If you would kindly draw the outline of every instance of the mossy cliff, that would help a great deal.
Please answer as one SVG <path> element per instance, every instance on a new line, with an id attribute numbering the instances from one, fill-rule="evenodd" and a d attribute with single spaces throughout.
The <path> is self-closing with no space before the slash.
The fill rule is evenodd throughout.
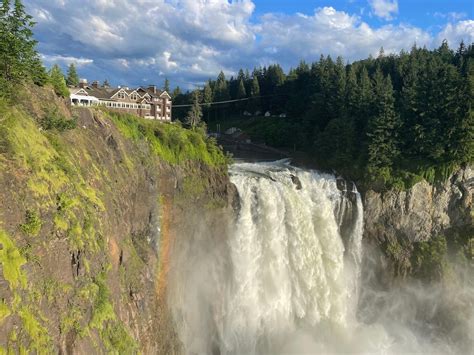
<path id="1" fill-rule="evenodd" d="M 38 352 L 87 353 L 179 353 L 179 346 L 166 303 L 167 258 L 176 232 L 177 221 L 183 221 L 192 210 L 209 211 L 226 210 L 232 190 L 226 172 L 227 157 L 203 133 L 186 130 L 178 126 L 146 121 L 130 116 L 89 109 L 71 110 L 50 91 L 38 89 L 22 94 L 21 106 L 0 100 L 0 353 Z"/>

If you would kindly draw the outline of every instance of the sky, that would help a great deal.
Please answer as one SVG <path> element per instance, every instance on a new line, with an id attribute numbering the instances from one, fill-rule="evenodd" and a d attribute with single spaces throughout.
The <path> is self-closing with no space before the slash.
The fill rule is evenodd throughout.
<path id="1" fill-rule="evenodd" d="M 154 84 L 162 86 L 165 79 L 169 78 L 172 88 L 178 86 L 184 89 L 191 89 L 199 86 L 209 78 L 215 78 L 221 70 L 228 76 L 235 75 L 241 67 L 251 71 L 254 67 L 278 63 L 286 70 L 297 65 L 302 60 L 309 62 L 317 61 L 321 54 L 342 57 L 348 62 L 376 55 L 382 46 L 385 53 L 397 53 L 403 49 L 408 50 L 414 45 L 437 48 L 445 38 L 453 49 L 457 47 L 462 39 L 466 43 L 474 43 L 474 0 L 466 0 L 232 0 L 23 0 L 27 10 L 37 23 L 34 30 L 40 53 L 47 68 L 57 63 L 64 68 L 75 62 L 80 76 L 89 80 L 107 80 L 113 85 L 140 86 Z"/>

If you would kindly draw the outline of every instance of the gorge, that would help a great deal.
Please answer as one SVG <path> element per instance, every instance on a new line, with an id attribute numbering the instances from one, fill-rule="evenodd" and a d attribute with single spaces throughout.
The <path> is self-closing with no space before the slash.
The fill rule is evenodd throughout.
<path id="1" fill-rule="evenodd" d="M 440 283 L 427 286 L 408 281 L 385 289 L 375 278 L 377 253 L 363 246 L 363 210 L 361 196 L 353 186 L 333 176 L 295 168 L 282 162 L 270 163 L 236 163 L 231 169 L 231 181 L 236 185 L 240 200 L 240 208 L 229 222 L 228 235 L 219 236 L 199 228 L 185 238 L 186 248 L 182 242 L 176 245 L 171 269 L 169 302 L 185 352 L 191 354 L 292 354 L 383 353 L 387 354 L 416 353 L 445 354 L 470 352 L 473 339 L 469 330 L 474 320 L 471 307 L 474 297 L 472 283 L 452 284 L 447 288 Z M 447 330 L 449 321 L 456 325 Z M 467 313 L 456 313 L 463 308 Z"/>
<path id="2" fill-rule="evenodd" d="M 472 349 L 473 289 L 471 251 L 466 249 L 472 234 L 473 171 L 467 166 L 456 171 L 448 180 L 433 185 L 423 181 L 405 191 L 358 191 L 354 184 L 334 175 L 293 167 L 286 160 L 273 163 L 233 163 L 227 172 L 227 159 L 197 132 L 158 123 L 149 123 L 130 116 L 89 109 L 70 110 L 52 93 L 42 89 L 31 96 L 38 99 L 16 108 L 2 107 L 0 146 L 0 219 L 1 223 L 0 346 L 7 351 L 21 350 L 72 353 L 104 352 L 177 354 L 306 353 L 467 353 Z M 78 127 L 68 129 L 44 128 L 44 119 L 57 123 L 74 119 Z M 56 112 L 41 106 L 40 101 L 53 102 Z"/>

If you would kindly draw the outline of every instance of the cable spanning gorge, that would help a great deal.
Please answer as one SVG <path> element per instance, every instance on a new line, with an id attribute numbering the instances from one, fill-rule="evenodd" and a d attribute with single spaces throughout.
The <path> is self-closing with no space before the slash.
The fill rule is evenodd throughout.
<path id="1" fill-rule="evenodd" d="M 426 292 L 415 287 L 404 288 L 394 291 L 381 290 L 374 285 L 374 274 L 362 271 L 363 261 L 374 257 L 365 252 L 362 244 L 363 224 L 363 209 L 360 195 L 355 187 L 330 175 L 294 168 L 284 162 L 235 164 L 231 169 L 231 180 L 238 190 L 240 203 L 226 235 L 215 236 L 206 226 L 197 227 L 186 243 L 187 247 L 175 248 L 171 269 L 169 302 L 186 354 L 290 354 L 377 353 L 392 354 L 412 352 L 419 353 L 453 353 L 465 348 L 454 346 L 444 339 L 435 339 L 415 321 L 415 313 L 431 310 L 417 310 L 420 302 L 435 308 L 441 295 L 431 290 Z M 472 315 L 468 315 L 463 326 L 472 326 Z M 472 339 L 462 338 L 467 346 Z"/>

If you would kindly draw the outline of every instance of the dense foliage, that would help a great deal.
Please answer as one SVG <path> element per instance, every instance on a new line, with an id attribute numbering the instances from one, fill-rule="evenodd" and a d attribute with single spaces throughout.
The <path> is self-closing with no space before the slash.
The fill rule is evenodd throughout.
<path id="1" fill-rule="evenodd" d="M 57 95 L 61 96 L 62 97 L 69 97 L 69 92 L 68 88 L 66 84 L 66 80 L 62 71 L 60 67 L 56 64 L 50 69 L 49 74 L 49 79 Z"/>
<path id="2" fill-rule="evenodd" d="M 199 161 L 213 167 L 226 169 L 230 160 L 217 145 L 214 138 L 207 138 L 203 127 L 196 127 L 192 130 L 183 129 L 179 124 L 172 125 L 150 120 L 142 120 L 133 115 L 113 112 L 109 112 L 108 115 L 122 134 L 127 138 L 135 142 L 147 142 L 152 152 L 164 160 L 172 164 L 178 164 L 185 163 L 189 161 Z"/>
<path id="3" fill-rule="evenodd" d="M 79 76 L 78 74 L 75 66 L 74 63 L 71 63 L 68 68 L 66 82 L 67 85 L 72 86 L 78 86 L 79 84 Z"/>
<path id="4" fill-rule="evenodd" d="M 256 116 L 268 111 L 275 117 L 284 112 L 287 118 L 277 118 L 270 124 L 270 119 L 265 119 L 266 125 L 256 123 L 251 128 L 247 123 L 251 120 L 255 122 L 260 119 L 241 119 L 241 124 L 254 133 L 254 137 L 265 137 L 266 144 L 303 150 L 313 155 L 321 167 L 335 170 L 357 179 L 370 179 L 371 183 L 383 187 L 387 186 L 406 187 L 422 178 L 432 181 L 438 178 L 444 178 L 456 167 L 474 159 L 474 116 L 471 108 L 474 96 L 474 46 L 461 44 L 455 52 L 444 41 L 438 49 L 430 50 L 414 46 L 409 53 L 403 51 L 397 55 L 384 55 L 382 50 L 379 56 L 345 65 L 342 58 L 321 57 L 319 61 L 309 64 L 302 62 L 286 75 L 279 65 L 256 69 L 250 74 L 241 70 L 236 78 L 226 79 L 222 72 L 215 81 L 209 81 L 203 89 L 204 117 L 212 129 L 214 120 L 222 123 L 247 111 Z M 189 102 L 189 94 L 179 94 L 175 99 L 175 104 Z M 237 100 L 242 98 L 247 100 L 209 106 L 210 101 Z M 176 108 L 175 114 L 181 114 Z"/>
<path id="5" fill-rule="evenodd" d="M 36 49 L 36 42 L 33 38 L 32 28 L 34 24 L 31 16 L 26 13 L 23 5 L 20 0 L 3 0 L 0 5 L 0 85 L 2 88 L 2 94 L 6 94 L 11 90 L 13 86 L 28 79 L 39 85 L 45 84 L 47 80 L 47 76 Z"/>

